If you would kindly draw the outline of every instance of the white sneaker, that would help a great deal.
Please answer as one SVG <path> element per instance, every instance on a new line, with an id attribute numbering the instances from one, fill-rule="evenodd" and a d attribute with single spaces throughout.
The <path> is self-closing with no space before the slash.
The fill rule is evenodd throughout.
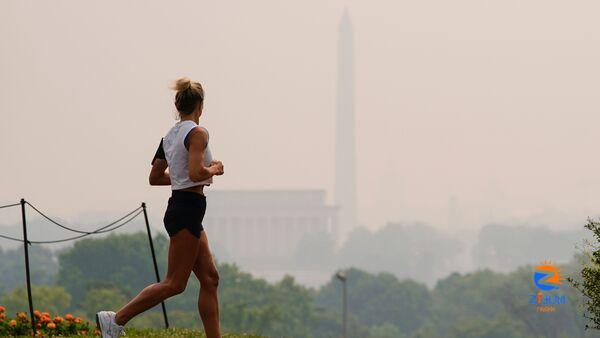
<path id="1" fill-rule="evenodd" d="M 96 314 L 96 321 L 97 327 L 101 332 L 101 338 L 118 338 L 121 334 L 125 335 L 124 328 L 123 326 L 116 324 L 115 319 L 115 312 L 109 311 L 101 311 Z"/>

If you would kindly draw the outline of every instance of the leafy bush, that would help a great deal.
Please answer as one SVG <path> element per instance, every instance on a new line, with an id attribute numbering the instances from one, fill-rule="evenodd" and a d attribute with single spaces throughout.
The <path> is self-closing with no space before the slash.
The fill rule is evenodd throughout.
<path id="1" fill-rule="evenodd" d="M 40 285 L 32 287 L 32 299 L 33 297 L 35 307 L 44 309 L 49 312 L 54 313 L 62 313 L 66 312 L 70 305 L 71 301 L 71 296 L 64 288 L 57 286 Z M 2 299 L 1 304 L 14 311 L 28 311 L 28 299 L 26 289 L 25 287 L 15 288 L 11 293 L 5 295 Z"/>
<path id="2" fill-rule="evenodd" d="M 68 335 L 99 335 L 98 330 L 93 331 L 88 321 L 83 321 L 80 317 L 76 317 L 68 313 L 63 317 L 57 315 L 53 317 L 47 312 L 41 312 L 35 309 L 34 313 L 36 325 L 36 337 L 42 338 L 47 336 Z M 5 311 L 5 307 L 0 306 L 0 336 L 7 336 L 30 335 L 31 329 L 31 322 L 25 312 L 18 312 L 13 319 L 7 317 Z"/>

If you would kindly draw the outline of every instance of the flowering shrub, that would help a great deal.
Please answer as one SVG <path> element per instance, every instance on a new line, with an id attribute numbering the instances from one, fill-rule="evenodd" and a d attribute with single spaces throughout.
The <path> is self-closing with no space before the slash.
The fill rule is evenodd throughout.
<path id="1" fill-rule="evenodd" d="M 48 312 L 41 312 L 35 309 L 34 313 L 36 329 L 36 333 L 35 337 L 47 337 L 65 335 L 97 336 L 99 333 L 94 327 L 93 331 L 88 320 L 84 322 L 80 317 L 75 317 L 71 314 L 67 314 L 63 317 L 59 316 L 52 317 Z M 8 336 L 31 335 L 31 322 L 26 313 L 22 312 L 17 313 L 15 319 L 7 318 L 4 307 L 0 305 L 0 336 Z"/>

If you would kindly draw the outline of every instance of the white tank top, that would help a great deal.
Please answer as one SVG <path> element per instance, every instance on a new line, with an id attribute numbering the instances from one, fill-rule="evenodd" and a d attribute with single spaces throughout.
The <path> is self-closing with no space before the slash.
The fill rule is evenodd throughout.
<path id="1" fill-rule="evenodd" d="M 184 144 L 186 137 L 191 130 L 198 126 L 194 121 L 186 120 L 178 122 L 171 128 L 163 139 L 163 147 L 167 164 L 168 164 L 172 190 L 178 190 L 200 185 L 209 185 L 213 182 L 212 177 L 206 180 L 199 182 L 190 181 L 188 164 L 189 158 L 188 150 Z M 207 145 L 204 154 L 204 166 L 208 167 L 212 161 L 212 155 L 207 141 Z"/>

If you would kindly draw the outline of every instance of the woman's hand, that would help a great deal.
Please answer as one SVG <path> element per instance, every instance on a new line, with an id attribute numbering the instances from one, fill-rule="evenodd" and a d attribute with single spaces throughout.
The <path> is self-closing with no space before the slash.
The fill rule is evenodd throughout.
<path id="1" fill-rule="evenodd" d="M 215 160 L 211 161 L 210 167 L 214 167 L 216 170 L 215 176 L 216 175 L 223 175 L 224 173 L 224 167 L 221 161 L 218 161 Z"/>
<path id="2" fill-rule="evenodd" d="M 201 182 L 212 177 L 214 175 L 223 175 L 223 167 L 221 161 L 212 161 L 208 167 L 204 167 L 204 153 L 207 145 L 208 135 L 205 129 L 197 127 L 191 130 L 189 134 L 188 166 L 189 170 L 189 177 L 192 182 Z M 213 165 L 212 162 L 218 162 Z"/>

